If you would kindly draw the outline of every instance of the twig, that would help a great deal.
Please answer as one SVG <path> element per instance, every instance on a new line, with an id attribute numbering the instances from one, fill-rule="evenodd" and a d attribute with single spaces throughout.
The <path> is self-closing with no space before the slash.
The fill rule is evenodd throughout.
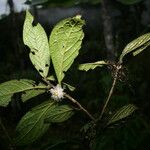
<path id="1" fill-rule="evenodd" d="M 3 123 L 2 122 L 1 117 L 0 120 L 0 125 L 8 140 L 9 140 L 10 146 L 10 150 L 14 150 L 14 147 L 12 139 L 9 135 L 9 134 L 6 129 Z"/>
<path id="2" fill-rule="evenodd" d="M 54 85 L 50 83 L 47 79 L 43 78 L 42 77 L 42 81 L 46 83 L 49 87 L 49 88 L 54 87 Z"/>
<path id="3" fill-rule="evenodd" d="M 96 121 L 94 117 L 82 106 L 79 102 L 66 93 L 64 93 L 64 97 L 65 97 L 69 100 L 77 105 L 80 109 L 81 110 L 87 114 L 94 122 Z M 51 87 L 54 87 L 54 85 L 50 83 L 47 79 L 42 78 L 43 81 Z"/>
<path id="4" fill-rule="evenodd" d="M 106 108 L 109 102 L 114 90 L 114 88 L 116 84 L 116 82 L 118 78 L 118 72 L 121 68 L 123 66 L 119 65 L 117 66 L 116 67 L 116 68 L 113 81 L 111 88 L 109 92 L 109 94 L 103 107 L 99 118 L 98 119 L 98 120 L 102 120 L 100 119 L 102 118 Z"/>
<path id="5" fill-rule="evenodd" d="M 77 105 L 80 109 L 81 110 L 87 114 L 94 122 L 96 121 L 94 117 L 83 107 L 80 103 L 69 95 L 65 93 L 64 94 L 64 95 L 67 99 L 68 97 L 68 101 L 69 100 Z"/>

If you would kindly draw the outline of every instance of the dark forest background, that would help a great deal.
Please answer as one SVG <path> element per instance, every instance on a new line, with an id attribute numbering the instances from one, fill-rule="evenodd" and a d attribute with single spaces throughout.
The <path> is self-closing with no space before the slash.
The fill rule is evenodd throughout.
<path id="1" fill-rule="evenodd" d="M 115 61 L 121 53 L 126 44 L 141 35 L 150 32 L 150 0 L 130 0 L 128 4 L 123 0 L 94 0 L 54 0 L 40 1 L 33 0 L 32 2 L 28 1 L 26 3 L 36 20 L 42 24 L 48 35 L 50 35 L 51 30 L 57 22 L 65 18 L 74 16 L 78 14 L 82 15 L 86 22 L 84 27 L 85 37 L 78 57 L 66 76 L 67 82 L 75 86 L 76 90 L 71 94 L 77 99 L 89 110 L 94 114 L 101 109 L 111 86 L 112 79 L 111 74 L 107 69 L 99 68 L 92 71 L 82 72 L 77 69 L 79 64 L 88 62 L 92 62 L 100 60 L 108 60 Z M 125 64 L 128 69 L 125 82 L 118 82 L 111 101 L 109 105 L 109 112 L 124 105 L 130 103 L 136 104 L 139 109 L 134 115 L 118 124 L 115 124 L 101 135 L 95 139 L 94 143 L 93 150 L 150 150 L 150 144 L 150 81 L 150 52 L 148 47 L 145 51 L 135 57 L 129 55 L 125 60 Z M 23 11 L 19 13 L 15 11 L 15 5 L 12 0 L 8 0 L 7 4 L 10 9 L 10 15 L 2 14 L 0 21 L 0 83 L 13 79 L 26 78 L 35 79 L 39 78 L 28 57 L 29 49 L 24 46 L 22 38 L 23 22 L 24 22 L 25 12 Z M 76 113 L 73 118 L 63 123 L 57 125 L 55 124 L 50 127 L 48 133 L 36 142 L 30 145 L 22 147 L 18 147 L 17 149 L 26 150 L 32 149 L 39 150 L 54 150 L 85 150 L 87 145 L 85 135 L 82 135 L 81 128 L 89 120 L 81 113 Z M 34 101 L 19 105 L 17 101 L 18 97 L 14 98 L 7 108 L 0 108 L 0 115 L 10 135 L 13 137 L 16 125 L 20 119 L 32 106 L 36 105 L 38 100 L 42 99 L 45 96 L 36 97 Z M 0 149 L 7 149 L 8 143 L 9 143 L 6 136 L 0 128 Z"/>

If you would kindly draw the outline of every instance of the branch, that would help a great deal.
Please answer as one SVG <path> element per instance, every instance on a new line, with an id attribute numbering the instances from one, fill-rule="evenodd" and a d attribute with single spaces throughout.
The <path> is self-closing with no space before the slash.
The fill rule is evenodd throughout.
<path id="1" fill-rule="evenodd" d="M 69 95 L 65 93 L 64 94 L 64 95 L 67 99 L 68 97 L 68 101 L 69 100 L 77 105 L 80 109 L 81 110 L 87 114 L 94 122 L 96 122 L 95 118 L 83 107 L 80 103 Z"/>
<path id="2" fill-rule="evenodd" d="M 113 39 L 114 41 L 113 32 L 113 27 L 111 13 L 111 0 L 101 0 L 101 14 L 103 25 L 103 32 L 106 46 L 107 50 L 107 56 L 108 60 L 114 61 L 115 59 L 115 55 L 114 44 Z"/>
<path id="3" fill-rule="evenodd" d="M 55 86 L 49 82 L 46 78 L 42 78 L 42 81 L 46 83 L 49 87 L 50 88 L 51 88 Z"/>
<path id="4" fill-rule="evenodd" d="M 122 66 L 121 65 L 117 65 L 119 66 L 116 66 L 116 68 L 113 81 L 112 85 L 107 98 L 105 103 L 102 109 L 100 116 L 98 120 L 101 120 L 105 111 L 106 108 L 110 100 L 114 90 L 118 77 L 118 73 Z"/>
<path id="5" fill-rule="evenodd" d="M 65 97 L 72 102 L 77 105 L 80 109 L 81 110 L 87 114 L 94 122 L 96 121 L 94 117 L 82 106 L 79 102 L 66 93 L 64 93 L 64 97 Z M 46 78 L 42 78 L 43 81 L 51 87 L 54 87 L 54 85 L 49 82 Z"/>

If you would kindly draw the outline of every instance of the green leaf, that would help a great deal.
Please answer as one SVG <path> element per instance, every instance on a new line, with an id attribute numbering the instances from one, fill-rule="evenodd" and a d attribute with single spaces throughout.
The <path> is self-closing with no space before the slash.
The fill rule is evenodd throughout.
<path id="1" fill-rule="evenodd" d="M 93 70 L 94 69 L 97 67 L 103 67 L 103 66 L 108 64 L 104 61 L 96 61 L 98 62 L 91 63 L 87 63 L 79 65 L 79 70 L 82 70 L 87 71 L 91 69 Z"/>
<path id="2" fill-rule="evenodd" d="M 148 42 L 141 47 L 137 49 L 139 50 L 137 50 L 133 52 L 133 56 L 135 56 L 139 54 L 140 53 L 150 45 L 150 41 Z"/>
<path id="3" fill-rule="evenodd" d="M 70 91 L 74 91 L 75 89 L 75 87 L 68 84 L 64 82 L 62 82 L 63 85 L 67 87 Z"/>
<path id="4" fill-rule="evenodd" d="M 1 84 L 0 85 L 0 106 L 7 106 L 10 101 L 11 101 L 11 97 L 12 97 L 14 93 L 17 93 L 33 89 L 43 89 L 47 87 L 44 85 L 39 85 L 41 86 L 36 85 L 34 81 L 25 79 L 20 79 L 22 80 L 13 80 L 5 82 Z"/>
<path id="5" fill-rule="evenodd" d="M 35 90 L 24 91 L 26 92 L 22 94 L 22 101 L 24 102 L 32 98 L 37 96 L 46 92 L 45 89 L 33 89 Z"/>
<path id="6" fill-rule="evenodd" d="M 73 109 L 67 105 L 63 105 L 59 106 L 58 104 L 53 101 L 49 100 L 35 107 L 25 114 L 17 126 L 16 131 L 17 134 L 16 135 L 15 141 L 17 145 L 25 145 L 33 142 L 42 136 L 47 130 L 49 126 L 52 122 L 62 122 L 70 118 L 73 114 Z"/>
<path id="7" fill-rule="evenodd" d="M 76 88 L 64 82 L 62 82 L 62 83 L 65 89 L 66 86 L 70 91 L 74 91 L 75 89 Z M 46 78 L 51 81 L 56 81 L 55 77 L 52 75 Z"/>
<path id="8" fill-rule="evenodd" d="M 59 83 L 61 83 L 61 82 L 64 77 L 64 72 L 66 72 L 70 67 L 74 61 L 74 59 L 78 56 L 79 52 L 79 50 L 81 47 L 82 40 L 84 36 L 84 34 L 82 28 L 84 24 L 84 20 L 81 19 L 81 16 L 77 16 L 75 17 L 66 19 L 60 22 L 56 25 L 52 31 L 49 42 L 50 44 L 50 51 L 56 75 Z"/>
<path id="9" fill-rule="evenodd" d="M 33 17 L 27 10 L 26 15 L 25 21 L 24 23 L 23 34 L 23 38 L 24 44 L 28 46 L 30 49 L 30 55 L 29 53 L 30 59 L 31 61 L 42 77 L 46 77 L 48 73 L 50 65 L 50 54 L 48 41 L 47 36 L 42 26 L 38 23 L 37 25 L 33 26 Z"/>
<path id="10" fill-rule="evenodd" d="M 135 105 L 131 104 L 127 105 L 126 105 L 121 108 L 113 114 L 111 116 L 109 119 L 108 123 L 106 124 L 109 125 L 122 119 L 127 117 L 133 113 L 137 108 Z"/>
<path id="11" fill-rule="evenodd" d="M 54 76 L 52 75 L 46 78 L 51 81 L 55 81 L 56 80 Z"/>
<path id="12" fill-rule="evenodd" d="M 135 55 L 136 55 L 138 54 L 148 47 L 150 44 L 150 33 L 146 33 L 148 34 L 145 34 L 139 37 L 128 44 L 127 45 L 124 49 L 121 55 L 120 54 L 120 58 L 119 60 L 121 64 L 123 61 L 123 57 L 129 53 L 132 52 L 134 56 Z"/>
<path id="13" fill-rule="evenodd" d="M 48 101 L 34 108 L 26 114 L 22 118 L 17 126 L 16 131 L 16 137 L 15 141 L 17 145 L 23 145 L 28 144 L 33 142 L 43 135 L 47 130 L 50 124 L 46 123 L 44 123 L 44 120 L 45 118 L 51 110 L 51 109 L 55 108 L 56 105 L 55 104 L 53 101 Z"/>
<path id="14" fill-rule="evenodd" d="M 66 121 L 68 119 L 74 114 L 73 110 L 70 106 L 66 105 L 63 105 L 59 106 L 54 109 L 48 114 L 46 120 L 45 118 L 45 122 L 54 122 L 52 123 L 56 122 L 54 123 L 62 122 Z"/>
<path id="15" fill-rule="evenodd" d="M 64 90 L 66 87 L 71 91 L 74 91 L 75 89 L 76 88 L 64 82 L 62 82 Z M 56 81 L 56 78 L 52 75 L 48 77 L 45 79 L 52 81 Z"/>
<path id="16" fill-rule="evenodd" d="M 129 5 L 135 4 L 141 2 L 143 0 L 116 0 L 118 1 L 122 3 L 122 4 Z"/>

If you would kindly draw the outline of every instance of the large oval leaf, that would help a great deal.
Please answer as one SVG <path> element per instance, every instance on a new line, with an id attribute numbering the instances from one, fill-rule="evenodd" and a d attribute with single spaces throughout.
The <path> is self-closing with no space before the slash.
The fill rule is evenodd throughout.
<path id="1" fill-rule="evenodd" d="M 93 70 L 94 69 L 97 67 L 104 67 L 102 66 L 107 65 L 107 62 L 103 61 L 96 61 L 98 62 L 90 63 L 80 64 L 79 66 L 79 70 L 82 70 L 87 71 L 91 69 Z"/>
<path id="2" fill-rule="evenodd" d="M 5 82 L 1 84 L 0 85 L 0 106 L 7 106 L 10 101 L 11 101 L 11 97 L 12 97 L 14 93 L 17 93 L 33 89 L 43 89 L 47 87 L 44 85 L 36 85 L 34 81 L 25 79 L 20 79 L 22 80 L 13 80 Z"/>
<path id="3" fill-rule="evenodd" d="M 150 33 L 146 33 L 148 34 L 145 34 L 139 37 L 128 44 L 127 45 L 124 49 L 121 55 L 120 56 L 120 61 L 119 59 L 120 63 L 122 63 L 123 59 L 124 56 L 131 52 L 134 54 L 132 55 L 136 55 L 140 53 L 141 52 L 150 45 Z"/>
<path id="4" fill-rule="evenodd" d="M 51 122 L 49 123 L 54 122 L 56 123 L 57 122 L 62 122 L 68 120 L 74 113 L 73 109 L 69 106 L 67 105 L 63 105 L 59 106 L 52 110 L 47 116 L 45 120 L 45 122 Z"/>
<path id="5" fill-rule="evenodd" d="M 109 119 L 108 123 L 106 124 L 108 125 L 118 121 L 127 117 L 133 113 L 137 108 L 135 105 L 131 104 L 127 105 L 126 105 L 121 108 L 113 114 L 111 116 Z"/>
<path id="6" fill-rule="evenodd" d="M 77 56 L 81 47 L 82 40 L 84 36 L 84 34 L 82 30 L 82 28 L 84 24 L 84 22 L 81 18 L 81 16 L 77 16 L 75 17 L 66 19 L 58 23 L 54 28 L 51 33 L 49 42 L 50 44 L 50 51 L 56 75 L 59 83 L 61 83 L 61 82 L 64 77 L 64 72 L 65 72 L 69 69 L 72 64 L 74 60 Z"/>
<path id="7" fill-rule="evenodd" d="M 42 77 L 46 77 L 47 76 L 50 64 L 50 54 L 48 41 L 47 36 L 42 26 L 38 23 L 37 25 L 33 26 L 33 17 L 27 10 L 26 14 L 25 23 L 24 21 L 23 36 L 23 40 L 25 45 L 27 45 L 30 49 L 30 54 L 29 54 L 31 61 Z"/>
<path id="8" fill-rule="evenodd" d="M 51 109 L 55 107 L 55 103 L 52 101 L 48 101 L 34 108 L 30 111 L 24 116 L 23 117 L 17 126 L 16 131 L 16 138 L 15 140 L 17 145 L 22 145 L 31 143 L 36 140 L 44 134 L 47 130 L 50 124 L 46 123 L 44 123 L 44 120 L 47 115 L 51 110 Z"/>

